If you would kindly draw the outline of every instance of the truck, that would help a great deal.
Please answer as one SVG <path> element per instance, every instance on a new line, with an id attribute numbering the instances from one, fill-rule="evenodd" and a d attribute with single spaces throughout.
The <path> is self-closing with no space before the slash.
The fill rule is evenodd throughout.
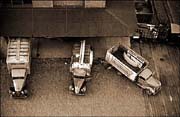
<path id="1" fill-rule="evenodd" d="M 6 61 L 8 70 L 13 82 L 13 86 L 11 88 L 10 86 L 9 93 L 10 93 L 12 97 L 17 98 L 24 98 L 28 97 L 28 91 L 26 85 L 26 79 L 27 79 L 29 74 L 30 74 L 31 57 L 30 40 L 28 39 L 10 39 L 8 44 L 7 55 Z"/>
<path id="2" fill-rule="evenodd" d="M 71 60 L 70 72 L 72 73 L 72 82 L 70 86 L 69 85 L 69 90 L 74 92 L 77 95 L 84 95 L 86 91 L 86 82 L 90 80 L 91 74 L 91 70 L 93 62 L 93 51 L 90 45 L 86 45 L 86 41 L 84 40 L 83 40 L 79 43 L 74 44 L 73 49 Z"/>
<path id="3" fill-rule="evenodd" d="M 161 82 L 158 80 L 154 78 L 152 71 L 148 68 L 149 62 L 144 58 L 134 51 L 128 47 L 121 45 L 117 45 L 107 50 L 105 60 L 120 72 L 125 76 L 131 81 L 140 87 L 149 95 L 155 95 L 160 91 L 161 87 Z"/>

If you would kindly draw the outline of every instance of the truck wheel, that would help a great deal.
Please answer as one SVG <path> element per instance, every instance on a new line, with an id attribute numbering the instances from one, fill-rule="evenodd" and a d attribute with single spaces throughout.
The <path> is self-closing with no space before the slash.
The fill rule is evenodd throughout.
<path id="1" fill-rule="evenodd" d="M 70 91 L 74 91 L 74 89 L 73 85 L 70 85 L 69 88 Z"/>
<path id="2" fill-rule="evenodd" d="M 86 86 L 84 86 L 81 90 L 81 92 L 84 92 L 82 93 L 86 92 Z"/>
<path id="3" fill-rule="evenodd" d="M 151 89 L 144 89 L 144 92 L 150 96 L 150 95 L 154 95 L 153 94 L 150 90 Z"/>
<path id="4" fill-rule="evenodd" d="M 11 95 L 15 94 L 15 90 L 14 87 L 10 87 L 9 90 L 9 94 L 11 94 Z"/>
<path id="5" fill-rule="evenodd" d="M 28 95 L 29 94 L 27 89 L 23 90 L 24 95 Z"/>

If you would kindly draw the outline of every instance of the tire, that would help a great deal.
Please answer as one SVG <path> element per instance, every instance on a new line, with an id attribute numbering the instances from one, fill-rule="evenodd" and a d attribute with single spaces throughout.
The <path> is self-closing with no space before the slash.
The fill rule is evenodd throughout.
<path id="1" fill-rule="evenodd" d="M 73 85 L 70 85 L 69 88 L 70 91 L 74 91 L 74 89 Z"/>
<path id="2" fill-rule="evenodd" d="M 87 89 L 86 90 L 86 86 L 84 86 L 81 90 L 81 92 L 85 93 Z"/>
<path id="3" fill-rule="evenodd" d="M 144 91 L 146 94 L 150 96 L 154 94 L 149 90 L 151 89 L 144 89 Z"/>
<path id="4" fill-rule="evenodd" d="M 23 89 L 24 95 L 28 95 L 29 93 L 27 89 L 25 89 L 24 91 Z"/>
<path id="5" fill-rule="evenodd" d="M 10 87 L 9 90 L 9 94 L 12 95 L 13 95 L 13 91 L 14 93 L 15 91 L 14 87 Z"/>

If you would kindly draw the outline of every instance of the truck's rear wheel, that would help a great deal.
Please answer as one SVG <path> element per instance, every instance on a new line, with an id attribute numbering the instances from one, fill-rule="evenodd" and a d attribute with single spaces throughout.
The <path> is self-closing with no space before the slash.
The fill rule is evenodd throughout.
<path id="1" fill-rule="evenodd" d="M 148 94 L 149 96 L 154 94 L 153 93 L 153 91 L 152 93 L 150 89 L 144 89 L 144 93 Z"/>

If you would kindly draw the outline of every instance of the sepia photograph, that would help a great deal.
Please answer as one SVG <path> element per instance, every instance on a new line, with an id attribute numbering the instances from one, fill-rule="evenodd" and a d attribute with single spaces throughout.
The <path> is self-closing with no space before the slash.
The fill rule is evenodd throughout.
<path id="1" fill-rule="evenodd" d="M 169 117 L 180 117 L 180 0 L 0 0 L 0 116 L 5 117 L 64 117 L 68 116 L 77 117 L 92 116 L 133 117 L 154 117 L 158 116 Z"/>

